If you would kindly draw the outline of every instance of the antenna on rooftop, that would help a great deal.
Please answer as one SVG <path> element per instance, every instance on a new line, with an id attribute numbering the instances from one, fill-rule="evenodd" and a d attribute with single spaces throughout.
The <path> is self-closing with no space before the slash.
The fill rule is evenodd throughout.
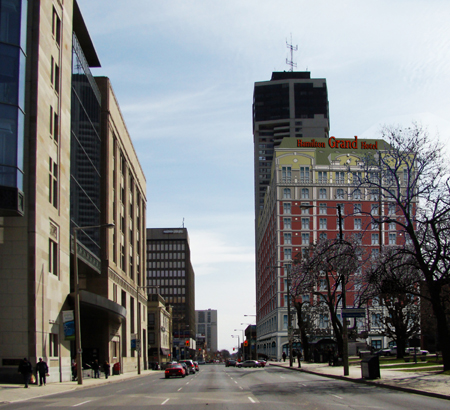
<path id="1" fill-rule="evenodd" d="M 291 34 L 291 41 L 289 44 L 286 39 L 286 45 L 290 50 L 290 59 L 289 61 L 287 57 L 286 60 L 286 64 L 290 66 L 290 71 L 293 72 L 294 67 L 297 67 L 297 65 L 293 60 L 293 53 L 294 51 L 298 51 L 298 45 L 295 46 L 295 48 L 292 44 L 292 32 Z"/>
<path id="2" fill-rule="evenodd" d="M 183 216 L 182 224 L 182 228 L 186 227 L 184 226 L 184 222 L 185 218 Z"/>

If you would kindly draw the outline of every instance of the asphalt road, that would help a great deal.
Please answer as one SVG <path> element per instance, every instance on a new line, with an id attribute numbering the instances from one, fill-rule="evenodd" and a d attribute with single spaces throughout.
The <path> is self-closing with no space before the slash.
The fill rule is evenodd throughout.
<path id="1" fill-rule="evenodd" d="M 337 409 L 384 409 L 389 410 L 406 409 L 410 410 L 419 409 L 436 410 L 449 408 L 449 401 L 400 392 L 378 387 L 326 378 L 314 375 L 273 367 L 258 369 L 228 368 L 223 365 L 203 365 L 197 374 L 179 378 L 164 379 L 163 372 L 129 380 L 40 398 L 1 406 L 1 409 L 75 409 L 83 410 L 124 409 L 137 410 L 158 408 L 190 410 L 197 410 L 205 408 L 209 410 L 223 409 L 238 410 L 291 410 L 295 408 L 308 410 Z"/>

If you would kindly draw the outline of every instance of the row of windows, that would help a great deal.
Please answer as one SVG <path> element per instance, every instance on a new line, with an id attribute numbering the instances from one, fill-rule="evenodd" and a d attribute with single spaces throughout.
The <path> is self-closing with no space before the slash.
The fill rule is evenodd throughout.
<path id="1" fill-rule="evenodd" d="M 301 218 L 301 230 L 310 230 L 310 218 Z M 361 218 L 354 218 L 353 221 L 354 226 L 353 227 L 354 230 L 362 230 L 363 227 Z M 328 229 L 328 218 L 319 218 L 319 229 Z M 284 230 L 291 230 L 292 228 L 291 218 L 283 218 Z M 397 230 L 397 226 L 395 222 L 391 222 L 387 224 L 388 230 Z M 379 229 L 379 224 L 373 221 L 371 223 L 371 230 Z M 284 234 L 284 236 L 292 234 Z"/>
<path id="2" fill-rule="evenodd" d="M 350 214 L 358 214 L 362 213 L 362 203 L 340 203 L 335 206 L 331 207 L 324 203 L 319 203 L 319 214 L 328 215 L 327 209 L 335 209 L 338 215 L 340 207 L 341 216 L 342 215 L 348 214 L 349 208 L 352 208 Z M 283 202 L 283 214 L 291 214 L 292 210 L 292 204 L 288 202 Z M 389 203 L 388 206 L 388 211 L 387 209 L 389 215 L 395 215 L 397 212 L 397 205 L 394 203 Z M 378 215 L 379 211 L 379 203 L 372 203 L 370 213 Z M 305 208 L 300 207 L 303 214 L 309 214 L 310 204 L 305 204 Z"/>
<path id="3" fill-rule="evenodd" d="M 147 243 L 147 251 L 184 251 L 185 249 L 185 245 L 187 245 L 183 242 L 167 243 L 168 242 L 159 243 L 149 242 L 151 243 Z"/>
<path id="4" fill-rule="evenodd" d="M 185 286 L 185 279 L 152 279 L 148 278 L 147 282 L 149 286 Z"/>
<path id="5" fill-rule="evenodd" d="M 341 188 L 337 188 L 335 198 L 344 200 L 346 199 L 351 200 L 349 199 L 360 200 L 365 199 L 373 201 L 379 201 L 379 189 L 374 189 L 370 190 L 367 196 L 362 194 L 361 190 L 357 189 L 350 193 L 345 190 Z M 310 199 L 310 188 L 301 188 L 301 199 Z M 292 199 L 292 192 L 291 188 L 283 188 L 283 199 Z M 319 199 L 328 199 L 328 194 L 326 188 L 319 188 Z"/>
<path id="6" fill-rule="evenodd" d="M 184 260 L 174 261 L 161 261 L 157 260 L 155 261 L 147 260 L 147 262 L 148 268 L 157 269 L 185 268 L 185 262 Z"/>
<path id="7" fill-rule="evenodd" d="M 147 259 L 161 260 L 166 259 L 185 259 L 186 256 L 184 252 L 168 252 L 162 253 L 156 252 L 152 252 L 147 254 Z"/>
<path id="8" fill-rule="evenodd" d="M 154 271 L 148 270 L 147 273 L 148 278 L 161 277 L 185 277 L 185 271 L 183 270 L 174 270 Z"/>

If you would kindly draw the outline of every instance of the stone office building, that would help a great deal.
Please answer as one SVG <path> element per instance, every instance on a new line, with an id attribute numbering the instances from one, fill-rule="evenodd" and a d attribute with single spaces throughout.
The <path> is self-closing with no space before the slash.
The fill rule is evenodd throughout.
<path id="1" fill-rule="evenodd" d="M 84 365 L 95 359 L 121 363 L 122 372 L 136 369 L 136 353 L 131 350 L 131 335 L 141 328 L 143 338 L 146 334 L 146 295 L 143 288 L 145 267 L 145 232 L 146 182 L 109 81 L 105 78 L 94 79 L 89 68 L 101 66 L 76 0 L 52 1 L 0 0 L 0 315 L 0 379 L 11 381 L 17 374 L 17 363 L 22 358 L 27 356 L 33 365 L 40 356 L 49 364 L 50 382 L 70 380 L 71 376 L 71 361 L 75 356 L 75 344 L 64 336 L 63 312 L 73 310 L 74 254 L 75 242 L 77 247 L 81 302 L 81 336 Z"/>

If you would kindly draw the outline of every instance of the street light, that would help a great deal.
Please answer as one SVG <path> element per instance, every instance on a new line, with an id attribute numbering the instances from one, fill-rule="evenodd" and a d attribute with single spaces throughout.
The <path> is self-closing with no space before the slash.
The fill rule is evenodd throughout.
<path id="1" fill-rule="evenodd" d="M 81 335 L 80 308 L 80 297 L 79 286 L 78 267 L 77 244 L 77 232 L 80 230 L 84 230 L 98 228 L 114 228 L 115 224 L 112 223 L 108 224 L 104 224 L 91 226 L 75 227 L 77 226 L 72 227 L 72 233 L 74 240 L 74 275 L 73 282 L 75 298 L 74 309 L 75 333 L 76 356 L 77 372 L 77 381 L 79 385 L 83 384 L 82 373 L 82 358 Z"/>
<path id="2" fill-rule="evenodd" d="M 242 336 L 243 344 L 245 339 L 244 332 L 245 330 L 243 329 L 234 329 L 234 331 L 240 331 L 242 332 Z M 241 354 L 241 358 L 243 355 L 244 354 Z M 240 344 L 239 347 L 240 349 Z M 239 353 L 239 348 L 238 351 Z"/>
<path id="3" fill-rule="evenodd" d="M 343 340 L 343 359 L 344 377 L 349 375 L 348 346 L 348 337 L 347 322 L 347 318 L 342 314 L 343 324 L 342 334 Z M 339 204 L 335 207 L 329 206 L 325 206 L 325 208 L 336 209 L 338 210 L 339 234 L 339 243 L 343 242 L 342 214 L 341 209 L 341 205 Z M 341 288 L 342 296 L 342 312 L 346 309 L 346 285 L 344 276 L 342 276 L 342 284 Z M 311 205 L 299 205 L 300 209 L 310 209 L 316 207 L 315 205 Z"/>

